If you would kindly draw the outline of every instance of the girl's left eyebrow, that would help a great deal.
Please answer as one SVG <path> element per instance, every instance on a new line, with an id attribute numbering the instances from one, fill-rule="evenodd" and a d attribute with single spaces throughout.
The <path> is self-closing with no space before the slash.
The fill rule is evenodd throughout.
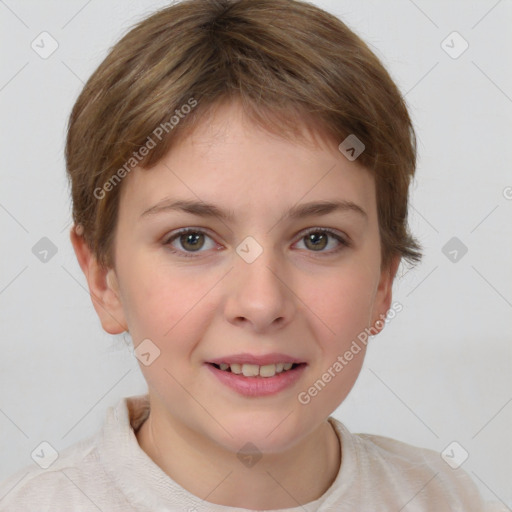
<path id="1" fill-rule="evenodd" d="M 176 200 L 166 198 L 142 212 L 140 218 L 160 213 L 174 211 L 180 211 L 202 217 L 216 217 L 228 221 L 233 221 L 235 217 L 234 211 L 229 210 L 225 210 L 216 205 L 202 201 Z M 298 219 L 306 217 L 326 215 L 337 211 L 349 213 L 353 212 L 367 221 L 368 216 L 364 209 L 352 201 L 344 200 L 337 200 L 333 201 L 320 201 L 304 203 L 296 205 L 289 209 L 277 222 L 292 219 Z"/>

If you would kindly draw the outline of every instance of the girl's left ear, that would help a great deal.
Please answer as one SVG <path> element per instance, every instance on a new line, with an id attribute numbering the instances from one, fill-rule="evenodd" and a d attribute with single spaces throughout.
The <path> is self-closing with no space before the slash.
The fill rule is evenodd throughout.
<path id="1" fill-rule="evenodd" d="M 396 255 L 391 261 L 387 268 L 382 269 L 379 283 L 374 304 L 374 311 L 371 326 L 379 332 L 384 328 L 385 323 L 381 318 L 385 318 L 391 306 L 392 296 L 392 288 L 394 280 L 400 264 L 401 259 L 401 255 Z"/>

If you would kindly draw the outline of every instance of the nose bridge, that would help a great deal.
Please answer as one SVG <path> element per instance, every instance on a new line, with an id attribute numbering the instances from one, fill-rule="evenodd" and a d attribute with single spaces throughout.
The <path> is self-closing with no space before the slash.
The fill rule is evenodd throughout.
<path id="1" fill-rule="evenodd" d="M 257 241 L 254 237 L 248 236 L 236 247 L 237 257 L 235 267 L 236 280 L 239 285 L 248 286 L 255 290 L 265 288 L 267 293 L 272 293 L 272 288 L 279 288 L 283 285 L 276 276 L 280 271 L 281 266 L 279 256 L 274 250 L 270 242 L 270 236 L 264 240 L 260 237 L 261 243 Z"/>
<path id="2" fill-rule="evenodd" d="M 231 279 L 229 306 L 227 312 L 231 319 L 244 318 L 255 326 L 261 329 L 272 324 L 276 319 L 286 319 L 290 316 L 292 307 L 290 293 L 285 284 L 286 280 L 280 255 L 276 253 L 270 242 L 270 237 L 265 238 L 266 242 L 259 243 L 254 237 L 249 236 L 237 246 L 234 268 Z"/>

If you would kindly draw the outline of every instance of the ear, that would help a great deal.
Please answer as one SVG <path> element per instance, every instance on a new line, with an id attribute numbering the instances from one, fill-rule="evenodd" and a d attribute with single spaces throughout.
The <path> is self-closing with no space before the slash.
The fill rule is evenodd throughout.
<path id="1" fill-rule="evenodd" d="M 103 329 L 110 334 L 118 334 L 128 330 L 122 305 L 119 295 L 119 288 L 114 269 L 109 269 L 101 266 L 93 254 L 82 236 L 82 226 L 72 226 L 70 233 L 70 238 L 79 264 L 87 280 L 92 302 L 101 322 Z"/>
<path id="2" fill-rule="evenodd" d="M 395 255 L 392 259 L 389 265 L 381 270 L 380 278 L 375 297 L 371 327 L 378 333 L 383 329 L 385 324 L 384 320 L 391 305 L 392 297 L 392 287 L 401 259 L 401 255 Z"/>

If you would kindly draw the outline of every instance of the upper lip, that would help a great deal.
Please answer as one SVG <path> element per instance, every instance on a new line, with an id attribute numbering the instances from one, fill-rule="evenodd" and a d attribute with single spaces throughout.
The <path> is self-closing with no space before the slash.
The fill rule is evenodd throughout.
<path id="1" fill-rule="evenodd" d="M 207 361 L 209 363 L 213 363 L 218 365 L 222 363 L 229 364 L 233 363 L 238 364 L 252 364 L 261 366 L 279 363 L 304 363 L 304 361 L 295 357 L 286 354 L 278 353 L 272 353 L 261 355 L 255 355 L 247 353 L 240 353 L 221 357 Z"/>

